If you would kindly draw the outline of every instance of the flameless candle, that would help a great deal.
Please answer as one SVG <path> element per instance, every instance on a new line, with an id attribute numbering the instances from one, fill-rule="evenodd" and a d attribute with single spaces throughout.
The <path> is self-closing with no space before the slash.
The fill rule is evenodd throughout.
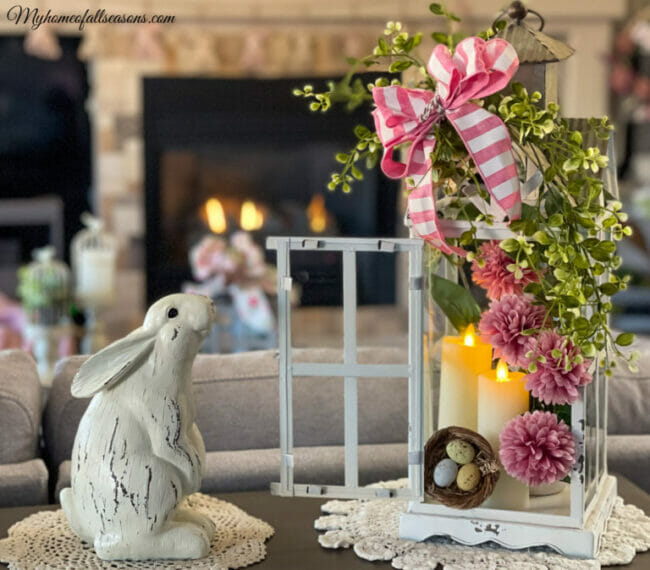
<path id="1" fill-rule="evenodd" d="M 478 407 L 477 430 L 490 444 L 498 457 L 499 445 L 499 434 L 509 420 L 518 415 L 525 413 L 529 408 L 529 396 L 523 381 L 524 373 L 509 372 L 505 361 L 500 360 L 495 370 L 487 370 L 478 377 Z M 529 487 L 508 475 L 502 470 L 494 491 L 491 496 L 481 505 L 486 507 L 517 510 L 523 510 L 529 507 Z"/>
<path id="2" fill-rule="evenodd" d="M 477 410 L 478 374 L 490 367 L 492 359 L 492 347 L 476 337 L 473 325 L 469 325 L 463 337 L 447 336 L 442 339 L 442 347 L 438 428 L 450 426 L 458 426 L 473 430 L 477 428 Z"/>

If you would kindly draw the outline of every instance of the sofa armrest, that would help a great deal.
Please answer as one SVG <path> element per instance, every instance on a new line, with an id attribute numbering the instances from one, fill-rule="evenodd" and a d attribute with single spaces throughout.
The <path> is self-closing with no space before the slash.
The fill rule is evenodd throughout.
<path id="1" fill-rule="evenodd" d="M 39 444 L 39 431 L 41 419 L 41 387 L 35 362 L 27 353 L 19 350 L 0 351 L 0 465 L 19 463 L 32 459 L 36 457 Z"/>

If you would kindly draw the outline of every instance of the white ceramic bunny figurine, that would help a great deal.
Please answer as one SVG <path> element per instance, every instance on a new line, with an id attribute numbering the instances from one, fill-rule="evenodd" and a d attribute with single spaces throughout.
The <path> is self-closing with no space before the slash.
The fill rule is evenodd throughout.
<path id="1" fill-rule="evenodd" d="M 207 556 L 215 528 L 211 520 L 199 513 L 177 506 L 183 497 L 199 490 L 205 464 L 205 446 L 195 422 L 195 406 L 192 395 L 191 370 L 194 358 L 216 319 L 216 308 L 208 297 L 189 294 L 176 294 L 162 298 L 151 306 L 141 327 L 92 356 L 82 366 L 73 381 L 71 391 L 76 398 L 93 397 L 80 423 L 72 452 L 71 488 L 64 489 L 60 496 L 61 504 L 70 526 L 84 540 L 93 545 L 98 556 L 104 560 L 123 559 L 193 559 Z"/>

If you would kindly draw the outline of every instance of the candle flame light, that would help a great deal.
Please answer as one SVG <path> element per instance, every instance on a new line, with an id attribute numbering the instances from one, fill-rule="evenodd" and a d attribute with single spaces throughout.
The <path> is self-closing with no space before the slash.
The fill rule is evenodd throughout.
<path id="1" fill-rule="evenodd" d="M 325 207 L 325 199 L 322 194 L 315 194 L 312 198 L 307 208 L 307 213 L 309 221 L 309 228 L 315 233 L 321 233 L 326 229 L 327 223 L 327 211 Z"/>
<path id="2" fill-rule="evenodd" d="M 496 370 L 496 382 L 501 383 L 505 382 L 509 382 L 510 380 L 508 373 L 508 366 L 504 360 L 500 359 L 497 365 Z"/>
<path id="3" fill-rule="evenodd" d="M 476 342 L 474 325 L 470 324 L 467 328 L 464 335 L 463 340 L 463 344 L 466 346 L 475 346 Z"/>
<path id="4" fill-rule="evenodd" d="M 252 231 L 260 229 L 264 223 L 264 214 L 256 205 L 253 201 L 248 200 L 243 203 L 241 207 L 240 218 L 240 225 L 243 230 L 248 231 Z"/>
<path id="5" fill-rule="evenodd" d="M 224 209 L 219 200 L 215 198 L 211 198 L 205 203 L 205 208 L 208 224 L 212 233 L 221 234 L 225 232 L 227 228 L 227 224 Z"/>

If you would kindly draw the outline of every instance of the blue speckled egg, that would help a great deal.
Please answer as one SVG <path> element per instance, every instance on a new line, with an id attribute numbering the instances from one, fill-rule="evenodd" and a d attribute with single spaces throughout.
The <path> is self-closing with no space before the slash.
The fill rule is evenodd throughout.
<path id="1" fill-rule="evenodd" d="M 446 458 L 438 462 L 434 469 L 434 482 L 437 487 L 446 488 L 456 480 L 458 470 L 458 466 L 453 460 Z"/>

